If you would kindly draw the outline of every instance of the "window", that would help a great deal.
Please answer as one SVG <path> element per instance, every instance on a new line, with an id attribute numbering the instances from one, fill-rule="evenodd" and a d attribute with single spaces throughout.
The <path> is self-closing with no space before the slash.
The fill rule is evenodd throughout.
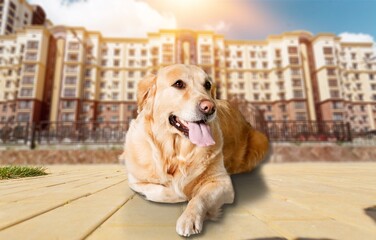
<path id="1" fill-rule="evenodd" d="M 244 88 L 244 83 L 240 82 L 242 83 L 239 83 L 239 89 L 243 90 Z"/>
<path id="2" fill-rule="evenodd" d="M 76 53 L 68 53 L 67 58 L 68 61 L 73 61 L 74 62 L 78 61 L 79 55 Z"/>
<path id="3" fill-rule="evenodd" d="M 294 90 L 293 93 L 294 98 L 303 98 L 303 91 L 301 90 Z"/>
<path id="4" fill-rule="evenodd" d="M 300 69 L 298 68 L 292 68 L 291 70 L 291 74 L 297 76 L 295 75 L 300 75 Z"/>
<path id="5" fill-rule="evenodd" d="M 28 41 L 26 45 L 26 48 L 32 50 L 37 50 L 39 45 L 39 42 L 37 41 Z"/>
<path id="6" fill-rule="evenodd" d="M 114 66 L 117 67 L 120 65 L 120 61 L 118 60 L 114 60 L 113 63 Z"/>
<path id="7" fill-rule="evenodd" d="M 118 100 L 119 96 L 119 93 L 112 93 L 112 100 Z"/>
<path id="8" fill-rule="evenodd" d="M 330 93 L 330 97 L 333 98 L 339 98 L 339 91 L 337 90 L 331 90 Z"/>
<path id="9" fill-rule="evenodd" d="M 75 118 L 74 113 L 63 113 L 62 116 L 62 121 L 74 121 L 74 116 Z"/>
<path id="10" fill-rule="evenodd" d="M 19 113 L 17 116 L 17 120 L 20 121 L 30 121 L 30 113 Z"/>
<path id="11" fill-rule="evenodd" d="M 30 101 L 20 101 L 19 104 L 19 108 L 22 109 L 31 109 L 32 105 L 32 102 Z"/>
<path id="12" fill-rule="evenodd" d="M 172 63 L 172 58 L 173 60 L 172 55 L 163 55 L 163 62 L 168 63 Z"/>
<path id="13" fill-rule="evenodd" d="M 323 53 L 326 55 L 332 55 L 333 53 L 333 48 L 331 47 L 324 47 L 323 49 Z"/>
<path id="14" fill-rule="evenodd" d="M 329 79 L 328 82 L 329 86 L 332 87 L 337 87 L 338 86 L 338 82 L 337 79 Z"/>
<path id="15" fill-rule="evenodd" d="M 130 57 L 131 56 L 134 56 L 135 54 L 135 50 L 133 49 L 129 49 L 128 53 Z"/>
<path id="16" fill-rule="evenodd" d="M 268 68 L 268 63 L 267 62 L 263 62 L 262 65 L 263 68 L 266 69 Z"/>
<path id="17" fill-rule="evenodd" d="M 134 71 L 129 71 L 128 73 L 128 77 L 133 78 L 134 76 Z"/>
<path id="18" fill-rule="evenodd" d="M 68 73 L 77 73 L 78 71 L 78 66 L 76 65 L 67 65 L 65 69 L 65 72 Z"/>
<path id="19" fill-rule="evenodd" d="M 162 47 L 162 51 L 165 52 L 169 52 L 173 51 L 173 45 L 171 44 L 163 44 Z"/>
<path id="20" fill-rule="evenodd" d="M 294 103 L 295 107 L 294 105 L 295 109 L 305 109 L 305 102 L 296 102 Z"/>
<path id="21" fill-rule="evenodd" d="M 20 96 L 23 97 L 32 97 L 33 93 L 33 89 L 31 88 L 21 88 Z"/>
<path id="22" fill-rule="evenodd" d="M 370 80 L 374 80 L 374 75 L 373 74 L 369 74 L 369 78 Z"/>
<path id="23" fill-rule="evenodd" d="M 336 121 L 342 121 L 343 119 L 343 114 L 341 113 L 333 113 L 333 120 Z"/>
<path id="24" fill-rule="evenodd" d="M 114 105 L 111 106 L 111 111 L 114 111 L 115 112 L 119 110 L 119 106 L 114 104 Z"/>
<path id="25" fill-rule="evenodd" d="M 92 94 L 88 91 L 85 91 L 84 95 L 84 99 L 90 99 L 91 95 Z"/>
<path id="26" fill-rule="evenodd" d="M 24 76 L 22 79 L 22 84 L 34 84 L 34 76 Z"/>
<path id="27" fill-rule="evenodd" d="M 254 100 L 259 100 L 259 94 L 254 94 Z"/>
<path id="28" fill-rule="evenodd" d="M 114 49 L 114 54 L 115 56 L 119 56 L 120 54 L 120 49 Z"/>
<path id="29" fill-rule="evenodd" d="M 74 88 L 65 88 L 64 91 L 64 97 L 75 97 L 76 91 Z"/>
<path id="30" fill-rule="evenodd" d="M 74 109 L 76 105 L 76 102 L 74 101 L 63 101 L 62 104 L 64 106 L 61 106 L 65 109 Z"/>
<path id="31" fill-rule="evenodd" d="M 330 76 L 335 76 L 336 72 L 335 74 L 335 69 L 327 69 L 327 75 Z"/>
<path id="32" fill-rule="evenodd" d="M 306 113 L 298 112 L 296 114 L 296 120 L 301 121 L 305 121 L 306 119 Z"/>
<path id="33" fill-rule="evenodd" d="M 25 56 L 25 60 L 30 61 L 36 61 L 37 59 L 37 53 L 35 52 L 27 52 Z"/>
<path id="34" fill-rule="evenodd" d="M 295 64 L 295 65 L 299 64 L 299 58 L 295 57 L 290 57 L 289 60 L 290 64 Z"/>
<path id="35" fill-rule="evenodd" d="M 133 89 L 134 87 L 134 82 L 133 81 L 129 81 L 127 84 L 127 86 L 129 89 Z"/>
<path id="36" fill-rule="evenodd" d="M 69 42 L 68 45 L 68 50 L 78 50 L 79 48 L 79 43 L 77 42 Z"/>
<path id="37" fill-rule="evenodd" d="M 143 49 L 141 52 L 142 57 L 143 56 L 146 56 L 147 54 L 147 50 Z"/>
<path id="38" fill-rule="evenodd" d="M 91 75 L 91 69 L 86 69 L 85 74 L 86 77 L 90 77 Z"/>
<path id="39" fill-rule="evenodd" d="M 325 61 L 326 65 L 334 65 L 334 61 L 333 58 L 325 58 Z"/>
<path id="40" fill-rule="evenodd" d="M 88 112 L 90 111 L 90 105 L 86 104 L 83 106 L 83 112 L 87 113 Z"/>
<path id="41" fill-rule="evenodd" d="M 281 56 L 281 50 L 280 49 L 276 49 L 275 52 L 275 56 L 276 58 L 280 58 Z"/>
<path id="42" fill-rule="evenodd" d="M 112 116 L 110 121 L 115 122 L 117 122 L 119 120 L 118 116 Z"/>
<path id="43" fill-rule="evenodd" d="M 36 65 L 34 64 L 25 64 L 24 67 L 24 72 L 31 73 L 35 73 L 36 71 Z"/>
<path id="44" fill-rule="evenodd" d="M 341 102 L 333 102 L 332 104 L 332 108 L 335 109 L 342 109 L 343 107 L 343 103 Z"/>
<path id="45" fill-rule="evenodd" d="M 242 52 L 241 51 L 237 51 L 236 55 L 237 55 L 238 58 L 241 58 L 242 56 Z"/>
<path id="46" fill-rule="evenodd" d="M 132 93 L 128 93 L 127 96 L 128 101 L 129 100 L 133 100 L 134 96 L 134 94 Z"/>
<path id="47" fill-rule="evenodd" d="M 77 77 L 73 76 L 68 76 L 65 78 L 65 82 L 64 83 L 68 85 L 75 85 L 77 81 Z"/>
<path id="48" fill-rule="evenodd" d="M 250 57 L 253 58 L 255 58 L 256 54 L 256 52 L 255 51 L 251 51 L 250 53 Z"/>
<path id="49" fill-rule="evenodd" d="M 104 117 L 101 116 L 97 118 L 97 122 L 104 122 Z"/>
<path id="50" fill-rule="evenodd" d="M 251 63 L 251 68 L 254 68 L 255 70 L 256 66 L 256 62 L 254 61 L 252 62 Z"/>
<path id="51" fill-rule="evenodd" d="M 302 86 L 302 82 L 301 79 L 294 79 L 292 80 L 293 82 L 293 87 L 301 87 Z"/>
<path id="52" fill-rule="evenodd" d="M 289 48 L 288 46 L 288 53 L 291 54 L 297 54 L 298 52 L 298 48 L 294 46 L 290 46 Z"/>

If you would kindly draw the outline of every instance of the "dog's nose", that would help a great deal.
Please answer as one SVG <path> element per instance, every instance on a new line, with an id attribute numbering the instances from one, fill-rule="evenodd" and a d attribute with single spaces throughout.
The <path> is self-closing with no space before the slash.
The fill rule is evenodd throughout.
<path id="1" fill-rule="evenodd" d="M 206 115 L 210 115 L 214 113 L 215 111 L 215 107 L 213 102 L 209 100 L 205 99 L 200 102 L 199 107 L 200 111 Z"/>

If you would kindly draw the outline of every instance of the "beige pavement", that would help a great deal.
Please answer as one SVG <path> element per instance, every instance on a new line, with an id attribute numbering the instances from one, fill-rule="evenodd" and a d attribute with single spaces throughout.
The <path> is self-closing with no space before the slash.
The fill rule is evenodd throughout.
<path id="1" fill-rule="evenodd" d="M 266 164 L 250 174 L 232 176 L 236 192 L 236 202 L 224 208 L 223 217 L 217 222 L 206 222 L 203 233 L 190 238 L 207 239 L 293 239 L 297 238 L 356 239 L 376 239 L 376 220 L 369 216 L 376 216 L 375 212 L 366 214 L 365 209 L 376 205 L 376 163 L 361 163 L 300 163 Z M 145 201 L 129 190 L 123 165 L 58 165 L 56 166 L 46 166 L 51 174 L 47 176 L 13 180 L 0 181 L 0 239 L 163 239 L 183 239 L 175 233 L 175 223 L 186 204 L 158 204 Z"/>

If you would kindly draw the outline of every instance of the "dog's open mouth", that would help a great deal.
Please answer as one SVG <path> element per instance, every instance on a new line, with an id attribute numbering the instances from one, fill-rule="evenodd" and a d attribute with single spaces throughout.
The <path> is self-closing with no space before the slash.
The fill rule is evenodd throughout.
<path id="1" fill-rule="evenodd" d="M 180 119 L 176 116 L 174 115 L 170 115 L 169 120 L 170 124 L 185 135 L 187 137 L 188 137 L 191 142 L 199 146 L 203 147 L 213 145 L 215 144 L 209 125 L 204 120 L 192 122 L 187 121 Z"/>

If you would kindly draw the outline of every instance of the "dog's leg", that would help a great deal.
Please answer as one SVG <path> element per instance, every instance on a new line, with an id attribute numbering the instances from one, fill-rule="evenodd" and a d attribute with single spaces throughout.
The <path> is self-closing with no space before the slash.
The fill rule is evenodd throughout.
<path id="1" fill-rule="evenodd" d="M 170 203 L 175 203 L 187 201 L 187 198 L 183 196 L 180 196 L 173 191 L 172 189 L 160 184 L 146 183 L 132 183 L 134 184 L 130 184 L 131 189 L 139 193 L 147 199 L 147 200 L 155 202 Z"/>
<path id="2" fill-rule="evenodd" d="M 230 177 L 226 175 L 220 177 L 215 179 L 211 179 L 201 185 L 197 192 L 189 202 L 186 209 L 177 221 L 176 230 L 179 235 L 185 236 L 189 236 L 192 234 L 196 234 L 201 232 L 204 220 L 209 216 L 212 218 L 217 216 L 212 216 L 220 212 L 220 207 L 224 204 L 232 203 L 234 199 L 234 193 Z"/>

